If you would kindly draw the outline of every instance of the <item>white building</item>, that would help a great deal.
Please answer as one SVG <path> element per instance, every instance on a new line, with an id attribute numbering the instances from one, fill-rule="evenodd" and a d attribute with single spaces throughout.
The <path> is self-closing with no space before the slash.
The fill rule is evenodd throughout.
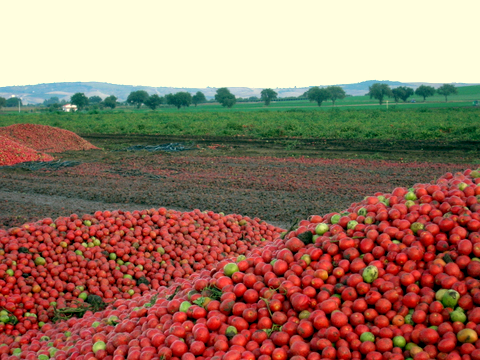
<path id="1" fill-rule="evenodd" d="M 75 105 L 67 104 L 62 106 L 62 110 L 66 112 L 75 111 L 77 111 L 77 106 Z"/>

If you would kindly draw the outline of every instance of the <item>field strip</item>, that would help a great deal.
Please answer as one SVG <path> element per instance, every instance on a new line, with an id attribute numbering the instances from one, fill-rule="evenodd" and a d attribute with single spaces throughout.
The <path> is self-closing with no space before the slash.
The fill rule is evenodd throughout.
<path id="1" fill-rule="evenodd" d="M 103 211 L 107 210 L 111 211 L 115 210 L 130 211 L 149 209 L 153 208 L 157 209 L 163 207 L 172 210 L 184 212 L 190 212 L 195 209 L 177 208 L 173 208 L 160 204 L 112 203 L 82 199 L 56 195 L 49 195 L 25 193 L 10 191 L 0 191 L 0 217 L 9 214 L 2 214 L 2 203 L 9 202 L 14 202 L 27 205 L 32 204 L 39 206 L 45 206 L 58 208 L 73 209 L 79 215 L 86 213 L 93 213 L 99 210 Z M 291 225 L 279 222 L 271 222 L 265 219 L 261 219 L 268 223 L 281 228 L 286 229 Z M 63 216 L 68 216 L 71 214 L 66 212 Z M 240 215 L 248 216 L 248 214 L 242 214 Z M 45 217 L 49 216 L 47 213 Z"/>

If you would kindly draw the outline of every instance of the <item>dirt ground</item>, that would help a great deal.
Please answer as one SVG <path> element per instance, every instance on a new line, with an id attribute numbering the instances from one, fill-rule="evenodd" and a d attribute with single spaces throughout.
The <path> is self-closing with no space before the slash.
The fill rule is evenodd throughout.
<path id="1" fill-rule="evenodd" d="M 48 217 L 54 218 L 75 213 L 80 214 L 109 209 L 135 210 L 164 207 L 187 211 L 195 208 L 258 217 L 276 225 L 287 227 L 296 219 L 303 219 L 310 215 L 342 210 L 367 195 L 389 191 L 398 186 L 409 187 L 418 182 L 427 182 L 437 179 L 447 171 L 454 172 L 478 166 L 480 143 L 460 143 L 373 141 L 363 142 L 356 141 L 281 139 L 268 140 L 211 138 L 170 138 L 155 136 L 130 136 L 100 135 L 84 137 L 102 150 L 54 154 L 58 160 L 79 161 L 79 165 L 58 170 L 33 170 L 0 168 L 0 227 L 7 228 Z M 134 145 L 154 145 L 178 142 L 187 144 L 192 150 L 177 152 L 124 151 L 126 147 Z"/>

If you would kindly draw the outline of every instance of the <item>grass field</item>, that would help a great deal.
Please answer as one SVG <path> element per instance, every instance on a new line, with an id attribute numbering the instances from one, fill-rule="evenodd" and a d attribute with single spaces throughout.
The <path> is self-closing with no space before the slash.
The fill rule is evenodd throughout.
<path id="1" fill-rule="evenodd" d="M 6 126 L 17 123 L 32 123 L 50 125 L 73 131 L 79 134 L 148 134 L 196 136 L 240 136 L 254 138 L 279 138 L 283 137 L 345 139 L 370 139 L 472 141 L 480 141 L 480 107 L 468 107 L 424 108 L 410 109 L 399 107 L 388 109 L 370 108 L 366 109 L 350 108 L 341 110 L 331 108 L 326 111 L 309 111 L 301 109 L 291 109 L 280 111 L 240 111 L 233 109 L 228 112 L 209 111 L 187 112 L 103 112 L 91 114 L 87 113 L 72 114 L 68 113 L 14 114 L 0 116 L 0 126 Z"/>

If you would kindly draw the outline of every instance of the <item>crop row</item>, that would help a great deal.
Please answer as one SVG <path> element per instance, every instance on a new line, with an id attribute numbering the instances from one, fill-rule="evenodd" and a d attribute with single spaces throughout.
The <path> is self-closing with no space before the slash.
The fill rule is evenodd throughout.
<path id="1" fill-rule="evenodd" d="M 50 125 L 73 131 L 79 134 L 103 133 L 108 134 L 151 134 L 197 136 L 243 136 L 257 138 L 297 137 L 304 138 L 355 139 L 368 139 L 427 140 L 431 139 L 455 141 L 463 140 L 476 141 L 480 140 L 480 133 L 477 125 L 479 109 L 471 108 L 426 109 L 410 110 L 357 110 L 305 111 L 297 110 L 293 111 L 229 112 L 212 112 L 208 111 L 191 113 L 182 112 L 176 113 L 153 112 L 149 113 L 126 113 L 116 112 L 93 114 L 43 114 L 7 115 L 0 117 L 0 127 L 22 122 Z"/>

